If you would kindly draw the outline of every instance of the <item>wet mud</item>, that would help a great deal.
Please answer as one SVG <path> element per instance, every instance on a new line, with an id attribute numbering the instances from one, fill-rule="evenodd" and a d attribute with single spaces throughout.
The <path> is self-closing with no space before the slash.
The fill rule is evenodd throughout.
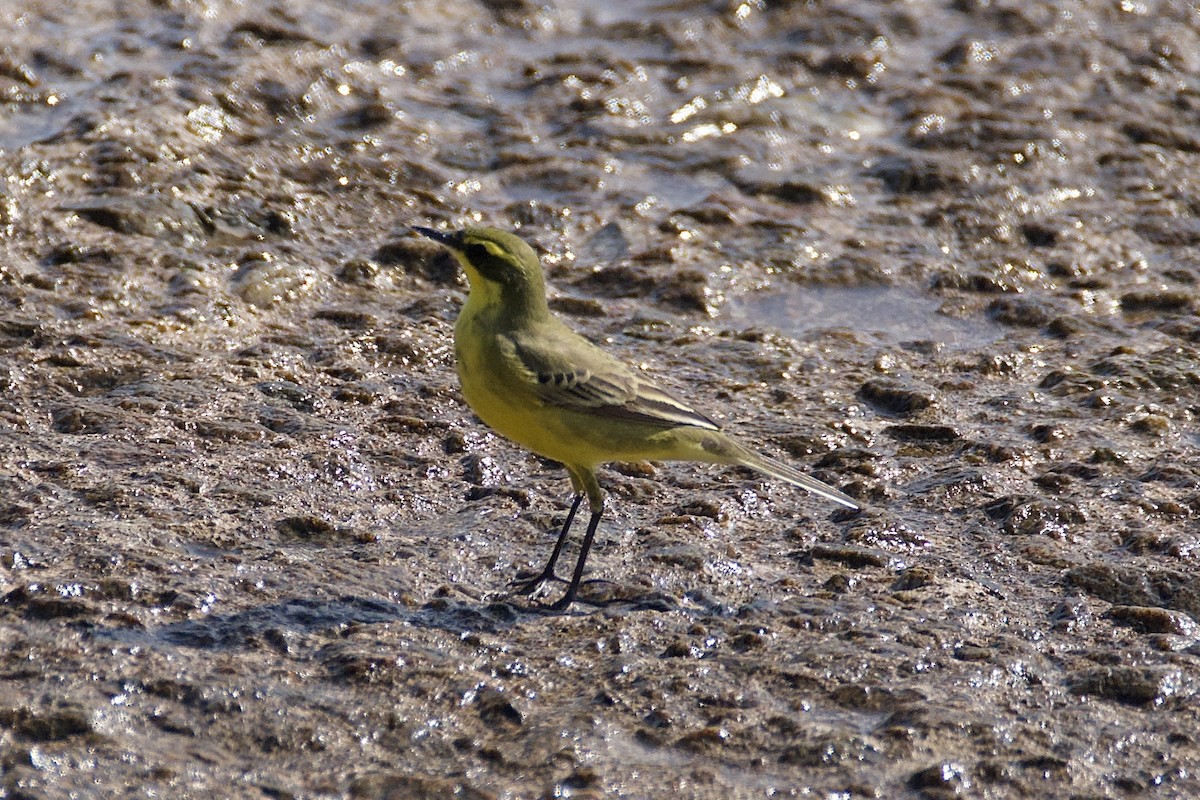
<path id="1" fill-rule="evenodd" d="M 533 798 L 554 797 L 1187 797 L 1199 795 L 1200 590 L 1200 299 L 1200 21 L 1187 4 L 1086 2 L 328 3 L 34 2 L 0 7 L 0 14 L 0 525 L 0 793 L 7 797 Z M 408 232 L 408 225 L 488 224 L 520 231 L 542 254 L 556 311 L 621 357 L 646 369 L 739 437 L 862 499 L 862 513 L 841 510 L 745 471 L 686 464 L 614 464 L 600 474 L 610 500 L 590 563 L 589 600 L 565 615 L 501 597 L 509 580 L 543 562 L 570 501 L 565 472 L 493 436 L 464 408 L 453 372 L 452 326 L 466 288 L 447 253 Z"/>

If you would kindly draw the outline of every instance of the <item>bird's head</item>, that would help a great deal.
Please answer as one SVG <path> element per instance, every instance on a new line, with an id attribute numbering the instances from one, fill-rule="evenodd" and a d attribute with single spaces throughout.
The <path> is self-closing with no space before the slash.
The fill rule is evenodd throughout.
<path id="1" fill-rule="evenodd" d="M 463 267 L 469 281 L 472 298 L 484 304 L 498 306 L 506 314 L 540 313 L 546 309 L 544 276 L 537 255 L 527 243 L 512 233 L 492 228 L 472 227 L 447 233 L 416 226 L 413 230 L 448 247 Z"/>

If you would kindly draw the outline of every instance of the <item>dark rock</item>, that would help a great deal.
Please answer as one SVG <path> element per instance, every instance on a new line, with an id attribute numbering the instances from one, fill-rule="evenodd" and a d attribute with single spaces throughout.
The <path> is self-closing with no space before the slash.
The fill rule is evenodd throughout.
<path id="1" fill-rule="evenodd" d="M 898 557 L 881 550 L 851 545 L 816 545 L 809 552 L 809 557 L 814 560 L 825 560 L 838 562 L 854 568 L 885 567 L 895 566 L 901 561 Z"/>
<path id="2" fill-rule="evenodd" d="M 878 410 L 885 413 L 901 416 L 911 416 L 930 407 L 936 398 L 931 390 L 924 390 L 890 379 L 873 379 L 864 383 L 859 390 L 859 396 Z"/>
<path id="3" fill-rule="evenodd" d="M 0 726 L 12 729 L 19 737 L 38 742 L 52 742 L 65 740 L 75 736 L 92 733 L 94 729 L 91 717 L 87 710 L 81 706 L 67 701 L 54 701 L 49 706 L 31 708 L 27 707 L 0 709 Z"/>
<path id="4" fill-rule="evenodd" d="M 892 437 L 905 442 L 947 444 L 960 440 L 961 436 L 953 427 L 945 425 L 900 424 L 887 427 L 884 432 Z"/>
<path id="5" fill-rule="evenodd" d="M 1187 613 L 1155 607 L 1116 605 L 1104 614 L 1105 618 L 1113 620 L 1117 624 L 1125 625 L 1146 633 L 1159 633 L 1190 637 L 1196 634 L 1197 623 Z"/>
<path id="6" fill-rule="evenodd" d="M 1092 695 L 1130 705 L 1140 706 L 1160 704 L 1177 690 L 1179 682 L 1179 674 L 1158 668 L 1126 667 L 1101 667 L 1073 675 L 1068 684 L 1072 692 L 1082 695 Z"/>

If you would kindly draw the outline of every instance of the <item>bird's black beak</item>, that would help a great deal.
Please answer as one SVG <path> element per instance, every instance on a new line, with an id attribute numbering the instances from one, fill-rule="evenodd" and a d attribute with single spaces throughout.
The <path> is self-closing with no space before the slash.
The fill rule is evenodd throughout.
<path id="1" fill-rule="evenodd" d="M 445 233 L 424 227 L 416 226 L 412 226 L 412 230 L 418 233 L 442 244 L 453 248 L 458 246 L 460 240 L 460 236 L 457 232 L 453 233 Z"/>

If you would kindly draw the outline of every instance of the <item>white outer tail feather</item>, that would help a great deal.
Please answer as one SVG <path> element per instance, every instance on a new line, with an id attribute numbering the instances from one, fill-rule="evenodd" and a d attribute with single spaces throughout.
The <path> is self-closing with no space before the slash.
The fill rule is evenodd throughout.
<path id="1" fill-rule="evenodd" d="M 781 462 L 758 454 L 754 462 L 746 465 L 763 473 L 793 484 L 822 497 L 854 510 L 862 508 L 859 503 L 841 491 L 817 479 L 807 475 Z"/>
<path id="2" fill-rule="evenodd" d="M 839 490 L 788 465 L 777 460 L 750 450 L 725 438 L 733 446 L 730 454 L 733 458 L 732 462 L 754 469 L 769 476 L 785 481 L 850 509 L 861 510 L 861 504 Z"/>

